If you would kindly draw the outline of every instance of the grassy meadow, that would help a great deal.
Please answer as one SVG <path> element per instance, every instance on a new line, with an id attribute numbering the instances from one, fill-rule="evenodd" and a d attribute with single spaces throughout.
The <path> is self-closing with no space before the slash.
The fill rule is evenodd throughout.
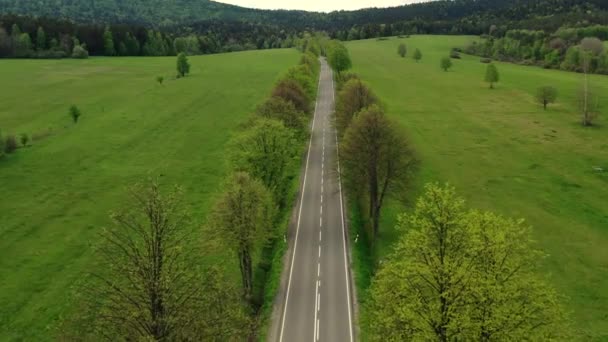
<path id="1" fill-rule="evenodd" d="M 561 293 L 569 297 L 565 304 L 570 309 L 579 340 L 592 341 L 608 340 L 608 96 L 608 76 L 591 76 L 594 92 L 599 95 L 602 114 L 594 127 L 582 128 L 577 108 L 577 93 L 582 85 L 582 75 L 578 74 L 503 63 L 496 63 L 502 79 L 495 90 L 490 90 L 484 80 L 486 65 L 479 62 L 479 57 L 463 55 L 461 60 L 453 60 L 454 66 L 448 73 L 440 69 L 440 58 L 449 55 L 450 48 L 463 45 L 475 38 L 450 36 L 414 36 L 408 39 L 370 40 L 347 43 L 355 70 L 366 81 L 386 105 L 388 115 L 401 122 L 421 160 L 421 167 L 409 198 L 413 200 L 420 194 L 424 183 L 436 181 L 452 183 L 471 207 L 490 210 L 506 215 L 524 219 L 533 226 L 538 245 L 549 255 L 543 262 L 544 270 Z M 392 202 L 385 211 L 377 259 L 384 257 L 397 237 L 393 228 L 397 214 L 409 209 Z M 536 88 L 545 85 L 557 87 L 559 94 L 558 101 L 546 111 L 534 99 Z M 405 59 L 398 57 L 397 48 L 400 43 L 407 44 L 408 54 Z M 424 56 L 418 64 L 411 57 L 415 48 L 419 48 Z M 360 283 L 364 298 L 366 279 Z M 594 171 L 596 167 L 604 168 L 604 172 Z"/>
<path id="2" fill-rule="evenodd" d="M 231 134 L 269 93 L 275 81 L 300 59 L 297 50 L 267 50 L 219 55 L 190 57 L 191 75 L 183 79 L 175 80 L 175 57 L 147 58 L 93 58 L 86 60 L 0 60 L 0 128 L 5 135 L 26 133 L 34 138 L 29 147 L 22 148 L 0 161 L 0 340 L 51 340 L 54 327 L 61 316 L 70 311 L 72 286 L 92 264 L 91 244 L 95 242 L 99 229 L 110 224 L 109 214 L 127 200 L 126 190 L 129 185 L 147 178 L 158 178 L 164 186 L 177 184 L 183 187 L 187 206 L 196 222 L 201 224 L 226 173 L 225 148 Z M 77 124 L 72 123 L 67 110 L 74 103 L 84 113 Z M 164 76 L 164 85 L 159 85 L 155 80 L 157 76 Z"/>

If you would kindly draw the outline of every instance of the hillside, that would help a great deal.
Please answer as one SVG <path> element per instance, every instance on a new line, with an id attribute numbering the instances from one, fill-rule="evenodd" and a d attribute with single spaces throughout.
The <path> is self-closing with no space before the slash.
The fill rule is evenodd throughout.
<path id="1" fill-rule="evenodd" d="M 433 1 L 390 8 L 373 8 L 354 11 L 338 11 L 330 13 L 321 13 L 298 11 L 275 11 L 251 9 L 205 0 L 131 0 L 127 1 L 119 0 L 0 0 L 0 14 L 7 13 L 70 19 L 80 22 L 95 23 L 135 23 L 158 27 L 188 26 L 196 22 L 213 20 L 254 22 L 302 30 L 307 29 L 325 30 L 331 32 L 349 29 L 355 26 L 386 24 L 392 24 L 409 21 L 416 21 L 432 26 L 431 22 L 452 28 L 455 24 L 465 29 L 477 28 L 502 23 L 512 25 L 517 22 L 533 19 L 536 24 L 555 25 L 569 24 L 574 25 L 580 22 L 601 23 L 608 23 L 608 2 L 601 0 L 450 0 Z"/>

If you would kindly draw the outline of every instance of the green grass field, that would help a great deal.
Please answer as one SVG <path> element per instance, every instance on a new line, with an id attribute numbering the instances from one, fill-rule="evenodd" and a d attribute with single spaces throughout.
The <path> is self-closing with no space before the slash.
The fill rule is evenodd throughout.
<path id="1" fill-rule="evenodd" d="M 582 128 L 577 111 L 577 90 L 582 86 L 582 75 L 539 68 L 497 63 L 502 80 L 493 91 L 483 82 L 486 66 L 476 57 L 464 55 L 462 60 L 454 60 L 452 71 L 444 72 L 439 67 L 440 58 L 449 54 L 450 47 L 464 46 L 472 37 L 415 36 L 409 39 L 372 40 L 352 42 L 347 44 L 353 59 L 354 71 L 360 74 L 385 103 L 390 116 L 400 122 L 405 129 L 422 162 L 411 197 L 418 197 L 424 183 L 433 181 L 448 182 L 455 186 L 472 207 L 491 210 L 514 217 L 525 218 L 534 228 L 538 244 L 549 256 L 543 263 L 544 269 L 559 290 L 570 298 L 567 304 L 581 340 L 591 341 L 608 340 L 608 171 L 596 172 L 594 166 L 608 170 L 608 99 L 608 76 L 593 76 L 591 81 L 603 109 L 597 127 Z M 397 237 L 393 229 L 396 214 L 405 209 L 393 203 L 385 212 L 379 259 L 390 250 L 389 246 Z M 534 100 L 535 88 L 550 84 L 559 90 L 558 102 L 545 112 Z M 402 42 L 407 43 L 409 56 L 404 60 L 397 55 L 397 46 Z M 423 52 L 423 60 L 418 64 L 410 57 L 416 47 Z"/>
<path id="2" fill-rule="evenodd" d="M 68 311 L 72 284 L 92 265 L 91 245 L 101 227 L 110 224 L 109 213 L 126 200 L 126 187 L 135 182 L 157 177 L 165 185 L 179 184 L 184 188 L 187 204 L 197 222 L 201 223 L 226 172 L 225 146 L 233 131 L 269 93 L 275 81 L 290 67 L 297 63 L 300 54 L 294 50 L 268 50 L 218 55 L 191 57 L 192 73 L 186 79 L 174 80 L 175 58 L 94 58 L 87 60 L 3 60 L 0 64 L 0 129 L 5 133 L 27 133 L 36 137 L 30 147 L 20 149 L 0 163 L 0 340 L 50 340 L 58 318 Z M 68 115 L 68 106 L 76 104 L 83 112 L 80 122 L 74 125 Z M 166 78 L 163 87 L 154 81 L 159 74 Z"/>

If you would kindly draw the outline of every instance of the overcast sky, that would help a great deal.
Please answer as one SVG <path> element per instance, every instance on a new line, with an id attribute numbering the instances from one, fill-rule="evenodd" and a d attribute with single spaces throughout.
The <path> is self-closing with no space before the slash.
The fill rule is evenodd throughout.
<path id="1" fill-rule="evenodd" d="M 409 3 L 420 2 L 423 0 L 217 0 L 217 1 L 245 7 L 269 9 L 293 9 L 313 11 L 322 11 L 327 12 L 335 10 L 351 10 L 372 7 L 384 7 L 397 6 Z"/>

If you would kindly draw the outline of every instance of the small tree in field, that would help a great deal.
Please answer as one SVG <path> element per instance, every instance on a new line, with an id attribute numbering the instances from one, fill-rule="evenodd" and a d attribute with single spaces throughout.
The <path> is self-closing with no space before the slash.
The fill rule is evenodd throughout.
<path id="1" fill-rule="evenodd" d="M 406 56 L 407 52 L 407 48 L 405 44 L 403 43 L 401 43 L 398 48 L 398 53 L 403 59 Z"/>
<path id="2" fill-rule="evenodd" d="M 422 55 L 421 51 L 417 48 L 414 53 L 413 57 L 416 62 L 418 62 L 422 59 Z"/>
<path id="3" fill-rule="evenodd" d="M 178 76 L 183 77 L 190 72 L 190 65 L 187 58 L 186 54 L 182 52 L 177 57 L 177 66 Z"/>
<path id="4" fill-rule="evenodd" d="M 156 79 L 156 81 L 160 84 L 158 85 L 162 85 L 164 81 L 164 77 L 162 76 L 158 76 Z"/>
<path id="5" fill-rule="evenodd" d="M 22 146 L 26 147 L 29 141 L 29 137 L 26 133 L 22 133 L 20 136 L 20 139 Z"/>
<path id="6" fill-rule="evenodd" d="M 452 63 L 451 59 L 448 57 L 443 57 L 441 60 L 440 65 L 442 69 L 446 72 L 451 68 L 453 64 Z"/>
<path id="7" fill-rule="evenodd" d="M 495 65 L 493 64 L 489 64 L 486 71 L 485 81 L 490 84 L 490 89 L 494 89 L 494 83 L 498 83 L 499 81 L 499 74 L 497 69 Z"/>
<path id="8" fill-rule="evenodd" d="M 537 101 L 541 104 L 542 104 L 545 110 L 547 109 L 548 104 L 553 103 L 556 101 L 557 97 L 557 91 L 554 87 L 548 86 L 544 86 L 539 88 L 538 88 L 536 96 Z"/>
<path id="9" fill-rule="evenodd" d="M 78 107 L 74 105 L 72 105 L 69 110 L 69 114 L 72 119 L 74 123 L 77 123 L 79 119 L 79 118 L 82 114 Z"/>

